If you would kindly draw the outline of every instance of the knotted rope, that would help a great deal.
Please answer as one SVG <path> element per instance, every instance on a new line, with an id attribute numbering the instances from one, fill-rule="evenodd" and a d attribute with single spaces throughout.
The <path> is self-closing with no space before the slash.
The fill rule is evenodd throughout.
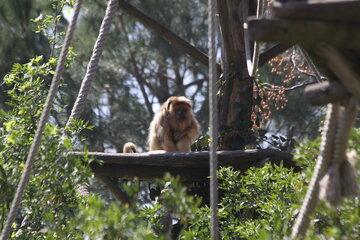
<path id="1" fill-rule="evenodd" d="M 48 120 L 53 101 L 58 90 L 60 83 L 61 77 L 65 67 L 65 63 L 70 44 L 73 37 L 76 26 L 77 19 L 81 8 L 82 0 L 77 0 L 77 1 L 74 7 L 74 13 L 67 30 L 63 46 L 60 54 L 55 73 L 52 80 L 51 84 L 40 119 L 38 123 L 33 142 L 29 151 L 24 169 L 22 174 L 14 197 L 8 214 L 6 222 L 1 235 L 1 240 L 7 240 L 11 232 L 11 227 L 13 223 L 16 216 L 17 212 L 20 207 L 21 202 L 24 190 L 29 180 L 34 159 L 36 156 L 41 143 L 42 133 L 43 135 L 44 128 Z"/>
<path id="2" fill-rule="evenodd" d="M 216 0 L 209 0 L 208 3 L 209 10 L 208 15 L 208 27 L 209 69 L 209 120 L 210 120 L 209 124 L 211 141 L 210 146 L 210 165 L 210 194 L 211 216 L 211 235 L 213 240 L 219 239 L 219 230 L 217 213 L 218 211 L 218 181 L 217 174 L 218 162 L 216 150 L 217 150 L 218 138 L 218 127 L 217 94 L 217 75 L 216 52 L 216 24 L 215 20 L 216 4 Z"/>
<path id="3" fill-rule="evenodd" d="M 89 93 L 90 93 L 92 81 L 98 67 L 98 64 L 104 48 L 107 35 L 109 32 L 112 20 L 114 16 L 118 6 L 118 0 L 110 0 L 108 3 L 105 15 L 102 22 L 96 42 L 93 49 L 92 55 L 88 64 L 85 76 L 82 81 L 80 89 L 77 97 L 73 107 L 68 121 L 66 125 L 68 126 L 74 118 L 79 118 L 84 109 Z"/>
<path id="4" fill-rule="evenodd" d="M 355 100 L 351 99 L 344 107 L 337 104 L 329 104 L 328 107 L 321 141 L 320 152 L 308 190 L 298 216 L 293 227 L 291 237 L 293 239 L 304 236 L 310 220 L 310 214 L 314 211 L 320 195 L 320 198 L 328 202 L 331 206 L 335 206 L 341 202 L 342 198 L 356 195 L 358 191 L 358 187 L 356 183 L 355 172 L 353 168 L 348 161 L 346 156 L 347 144 L 349 133 L 356 117 L 357 109 Z"/>

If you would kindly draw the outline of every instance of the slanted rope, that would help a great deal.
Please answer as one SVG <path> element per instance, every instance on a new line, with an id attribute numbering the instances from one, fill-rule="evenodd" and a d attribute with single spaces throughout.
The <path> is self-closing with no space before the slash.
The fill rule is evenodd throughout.
<path id="1" fill-rule="evenodd" d="M 88 62 L 86 73 L 84 78 L 82 81 L 80 89 L 77 97 L 73 107 L 68 121 L 66 125 L 68 126 L 74 118 L 79 118 L 84 109 L 89 93 L 90 93 L 92 81 L 98 67 L 98 64 L 104 48 L 107 35 L 109 32 L 112 20 L 114 16 L 118 6 L 118 0 L 110 0 L 108 3 L 105 15 L 102 22 L 96 42 L 94 46 L 92 54 L 89 63 Z"/>
<path id="2" fill-rule="evenodd" d="M 356 183 L 355 170 L 348 161 L 346 154 L 348 138 L 350 131 L 355 119 L 357 111 L 356 100 L 352 97 L 347 103 L 342 106 L 339 104 L 329 104 L 325 121 L 321 143 L 320 152 L 310 184 L 302 206 L 299 213 L 292 230 L 291 238 L 296 239 L 305 235 L 310 221 L 310 216 L 314 211 L 319 198 L 325 201 L 332 206 L 337 206 L 344 197 L 356 196 L 358 192 L 358 187 Z"/>
<path id="3" fill-rule="evenodd" d="M 219 229 L 217 213 L 218 211 L 218 180 L 217 176 L 218 160 L 216 151 L 218 142 L 218 118 L 217 95 L 217 75 L 216 52 L 216 23 L 215 19 L 216 5 L 216 0 L 209 0 L 208 3 L 208 32 L 209 64 L 209 119 L 210 137 L 211 139 L 209 157 L 210 165 L 209 163 L 210 173 L 210 196 L 211 218 L 211 237 L 215 240 L 219 239 Z"/>
<path id="4" fill-rule="evenodd" d="M 11 232 L 11 227 L 13 223 L 21 204 L 22 197 L 26 186 L 29 180 L 33 163 L 39 149 L 44 128 L 48 120 L 53 101 L 55 97 L 59 87 L 62 74 L 63 73 L 66 59 L 70 44 L 73 37 L 76 26 L 77 19 L 81 8 L 82 0 L 77 0 L 74 9 L 74 13 L 67 30 L 64 42 L 59 58 L 55 72 L 51 84 L 43 110 L 39 121 L 37 127 L 33 141 L 27 157 L 24 169 L 22 174 L 14 197 L 2 232 L 0 239 L 4 240 L 8 239 Z"/>

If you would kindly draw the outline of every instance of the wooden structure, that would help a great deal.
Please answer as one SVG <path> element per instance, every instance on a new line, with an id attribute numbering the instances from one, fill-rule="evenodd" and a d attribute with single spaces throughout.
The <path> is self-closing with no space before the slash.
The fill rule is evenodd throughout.
<path id="1" fill-rule="evenodd" d="M 298 44 L 305 47 L 314 58 L 319 59 L 316 63 L 327 75 L 329 81 L 322 82 L 308 86 L 305 90 L 305 97 L 312 105 L 322 105 L 330 102 L 339 101 L 348 98 L 350 93 L 359 98 L 360 92 L 359 70 L 356 66 L 360 65 L 360 22 L 359 18 L 360 8 L 360 1 L 356 0 L 310 0 L 306 1 L 276 1 L 270 6 L 271 18 L 258 18 L 250 17 L 247 19 L 248 29 L 252 41 L 278 42 L 291 45 Z"/>
<path id="2" fill-rule="evenodd" d="M 307 192 L 292 229 L 291 239 L 301 239 L 305 237 L 311 216 L 320 198 L 334 206 L 340 203 L 343 198 L 357 196 L 358 189 L 355 177 L 354 170 L 350 167 L 341 175 L 335 166 L 350 165 L 346 157 L 347 143 L 351 128 L 355 120 L 360 100 L 360 22 L 359 18 L 360 10 L 360 0 L 325 0 L 287 1 L 274 1 L 270 7 L 271 18 L 247 18 L 247 25 L 250 37 L 253 41 L 280 42 L 287 44 L 298 44 L 307 49 L 305 56 L 314 72 L 319 73 L 309 56 L 316 60 L 316 64 L 326 75 L 326 80 L 318 78 L 319 83 L 308 86 L 305 90 L 305 96 L 314 104 L 327 104 L 327 115 L 325 120 L 319 156 Z"/>
<path id="3" fill-rule="evenodd" d="M 360 11 L 360 1 L 351 0 L 327 1 L 311 1 L 287 1 L 283 3 L 275 2 L 270 8 L 273 18 L 256 18 L 251 16 L 246 19 L 246 32 L 245 41 L 249 41 L 246 46 L 251 46 L 255 41 L 262 41 L 275 42 L 274 46 L 259 53 L 257 66 L 261 67 L 269 60 L 296 44 L 300 43 L 319 57 L 324 59 L 326 63 L 323 67 L 339 78 L 343 82 L 327 81 L 308 86 L 306 90 L 306 97 L 313 104 L 325 104 L 329 102 L 339 101 L 348 98 L 350 93 L 360 97 L 360 85 L 349 84 L 353 81 L 346 81 L 347 77 L 358 78 L 358 73 L 351 66 L 351 62 L 358 59 L 355 51 L 348 51 L 360 48 L 360 20 L 357 19 L 357 15 Z M 127 197 L 118 186 L 117 179 L 132 179 L 136 177 L 140 180 L 151 180 L 162 177 L 166 172 L 179 176 L 183 182 L 206 182 L 209 175 L 209 152 L 173 153 L 147 153 L 125 154 L 120 153 L 114 154 L 89 152 L 88 156 L 94 159 L 90 166 L 95 175 L 107 185 L 116 198 L 124 202 L 128 202 Z M 230 151 L 218 151 L 219 166 L 231 166 L 236 170 L 244 171 L 253 166 L 260 166 L 267 162 L 280 163 L 287 167 L 300 170 L 293 161 L 291 154 L 272 149 L 264 150 Z M 208 63 L 208 56 L 162 25 L 140 11 L 125 1 L 119 1 L 119 7 L 124 11 L 157 33 L 174 46 L 205 65 Z M 249 8 L 241 11 L 251 14 L 254 8 L 251 3 L 246 0 L 243 8 Z M 341 51 L 322 43 L 332 44 L 330 45 L 343 49 Z M 80 156 L 85 153 L 72 152 L 71 155 Z M 336 64 L 340 60 L 345 64 Z M 222 70 L 219 64 L 218 69 Z"/>
<path id="4" fill-rule="evenodd" d="M 102 180 L 118 200 L 124 202 L 128 202 L 128 198 L 118 186 L 118 179 L 128 180 L 136 178 L 140 180 L 152 180 L 163 177 L 165 173 L 171 173 L 172 175 L 179 176 L 184 183 L 204 183 L 208 181 L 209 171 L 209 152 L 173 153 L 143 153 L 129 154 L 115 153 L 117 154 L 90 152 L 85 154 L 89 157 L 94 159 L 90 166 L 96 177 Z M 297 171 L 301 170 L 292 160 L 292 154 L 273 149 L 268 149 L 264 150 L 230 151 L 218 151 L 219 166 L 231 166 L 236 170 L 244 171 L 253 166 L 261 166 L 267 162 L 271 162 L 277 164 L 282 164 Z M 207 67 L 209 61 L 208 56 L 172 31 L 168 29 L 127 2 L 122 0 L 118 0 L 118 5 L 121 10 L 133 17 L 142 24 L 162 37 L 176 48 L 183 52 Z M 258 57 L 258 67 L 262 66 L 271 59 L 289 48 L 290 44 L 275 44 L 261 52 Z M 231 32 L 228 28 L 227 19 L 227 9 L 220 9 L 225 13 L 221 21 L 223 30 Z M 79 156 L 83 156 L 85 153 L 77 152 L 71 152 L 70 155 Z M 231 40 L 227 38 L 227 46 L 231 46 Z M 222 72 L 221 66 L 218 64 L 218 73 Z M 230 4 L 239 4 L 236 0 Z M 227 4 L 222 4 L 219 8 L 223 7 Z M 207 187 L 204 191 L 208 191 Z"/>
<path id="5" fill-rule="evenodd" d="M 353 49 L 360 49 L 360 29 L 357 15 L 360 11 L 360 1 L 350 0 L 340 1 L 311 1 L 288 1 L 283 3 L 275 2 L 271 8 L 273 18 L 269 19 L 250 17 L 246 18 L 246 34 L 245 41 L 251 41 L 246 45 L 250 46 L 256 41 L 262 41 L 275 42 L 274 46 L 259 53 L 256 66 L 261 67 L 269 60 L 296 44 L 301 43 L 314 54 L 325 60 L 324 67 L 343 82 L 327 81 L 311 85 L 306 90 L 306 96 L 310 103 L 319 105 L 342 100 L 348 98 L 350 93 L 360 97 L 360 83 L 354 86 L 353 81 L 346 81 L 347 78 L 358 78 L 358 74 L 350 63 L 359 59 Z M 144 153 L 130 154 L 88 153 L 87 155 L 95 160 L 91 164 L 91 168 L 95 175 L 104 182 L 118 199 L 124 202 L 128 202 L 127 197 L 118 186 L 117 179 L 132 179 L 136 177 L 141 180 L 150 180 L 161 177 L 167 172 L 179 176 L 185 182 L 206 182 L 209 175 L 209 152 L 192 152 L 190 153 Z M 272 162 L 278 164 L 282 162 L 284 166 L 300 170 L 292 160 L 291 154 L 272 149 L 264 150 L 232 151 L 224 151 L 218 152 L 220 166 L 232 166 L 236 170 L 244 171 L 252 166 L 260 166 L 267 162 Z M 119 7 L 124 11 L 157 33 L 174 46 L 205 65 L 208 63 L 208 56 L 162 25 L 140 11 L 125 1 L 119 1 Z M 249 16 L 254 6 L 243 5 L 248 9 Z M 80 156 L 84 154 L 72 151 L 72 155 Z M 342 49 L 340 52 L 331 45 Z M 340 60 L 345 64 L 336 64 Z M 222 70 L 219 64 L 218 69 Z"/>
<path id="6" fill-rule="evenodd" d="M 247 14 L 251 16 L 246 19 L 246 36 L 245 41 L 251 41 L 246 45 L 251 46 L 255 40 L 261 41 L 276 42 L 273 46 L 259 53 L 257 66 L 261 67 L 269 60 L 288 49 L 295 44 L 300 43 L 309 49 L 316 49 L 315 54 L 320 54 L 325 51 L 319 44 L 325 42 L 346 49 L 356 49 L 360 47 L 360 34 L 359 21 L 356 17 L 360 9 L 359 1 L 348 0 L 344 1 L 288 1 L 283 3 L 275 2 L 271 8 L 273 19 L 256 18 L 250 15 L 255 15 L 253 3 L 247 1 L 243 8 L 248 8 Z M 116 179 L 132 179 L 136 177 L 141 180 L 150 180 L 161 177 L 167 172 L 180 176 L 184 182 L 197 182 L 206 181 L 209 174 L 209 152 L 193 152 L 191 153 L 168 153 L 164 154 L 154 153 L 120 154 L 98 153 L 88 153 L 87 155 L 95 160 L 91 164 L 91 168 L 95 175 L 102 180 L 119 200 L 127 202 L 127 198 L 116 183 Z M 300 170 L 292 160 L 291 154 L 271 149 L 265 150 L 233 151 L 218 152 L 220 166 L 231 166 L 238 170 L 243 171 L 252 166 L 260 166 L 267 162 L 279 163 L 283 162 L 284 166 Z M 208 65 L 208 56 L 199 50 L 167 28 L 125 1 L 119 1 L 119 7 L 125 12 L 139 21 L 147 27 L 157 33 L 175 47 L 205 65 Z M 349 97 L 349 93 L 360 92 L 360 88 L 356 86 L 350 87 L 343 83 L 330 81 L 310 85 L 306 90 L 306 98 L 313 104 L 319 105 L 341 100 Z M 226 27 L 226 19 L 221 19 L 221 27 Z M 79 156 L 84 153 L 74 152 L 70 154 Z M 355 74 L 353 70 L 347 69 L 350 75 Z M 342 76 L 344 69 L 337 71 Z M 219 11 L 223 10 L 220 3 Z M 218 70 L 222 70 L 219 64 Z M 338 65 L 331 69 L 337 69 Z M 347 56 L 352 55 L 347 52 Z"/>
<path id="7" fill-rule="evenodd" d="M 209 171 L 209 152 L 204 151 L 200 152 L 180 153 L 153 153 L 149 152 L 145 153 L 128 154 L 120 153 L 108 153 L 90 152 L 85 155 L 95 160 L 91 162 L 90 166 L 95 175 L 105 183 L 117 199 L 127 202 L 127 197 L 124 195 L 114 179 L 134 179 L 135 177 L 140 180 L 152 180 L 163 177 L 165 173 L 169 173 L 175 176 L 179 176 L 183 182 L 188 183 L 196 182 L 200 183 L 208 181 Z M 253 166 L 258 167 L 263 165 L 268 162 L 276 164 L 282 164 L 286 167 L 299 171 L 300 169 L 292 160 L 292 154 L 274 149 L 266 149 L 262 150 L 228 151 L 218 151 L 218 160 L 220 166 L 231 166 L 236 170 L 244 171 Z M 69 154 L 73 156 L 84 156 L 83 152 L 70 152 Z"/>

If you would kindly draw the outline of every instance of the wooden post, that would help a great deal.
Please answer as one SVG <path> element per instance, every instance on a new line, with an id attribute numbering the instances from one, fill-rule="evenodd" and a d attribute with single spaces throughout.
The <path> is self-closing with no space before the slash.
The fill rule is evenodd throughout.
<path id="1" fill-rule="evenodd" d="M 223 54 L 224 78 L 220 85 L 221 93 L 219 100 L 219 121 L 220 131 L 219 148 L 222 150 L 228 150 L 243 149 L 246 145 L 254 142 L 252 127 L 251 116 L 254 102 L 253 99 L 253 85 L 254 79 L 248 76 L 244 48 L 242 14 L 240 8 L 243 1 L 235 0 L 218 0 L 219 21 L 220 25 L 223 48 Z"/>
<path id="2" fill-rule="evenodd" d="M 129 198 L 125 192 L 123 192 L 117 184 L 117 180 L 118 179 L 114 180 L 109 177 L 101 175 L 96 174 L 95 176 L 99 179 L 106 185 L 117 200 L 125 204 L 129 204 L 130 205 L 131 203 Z"/>

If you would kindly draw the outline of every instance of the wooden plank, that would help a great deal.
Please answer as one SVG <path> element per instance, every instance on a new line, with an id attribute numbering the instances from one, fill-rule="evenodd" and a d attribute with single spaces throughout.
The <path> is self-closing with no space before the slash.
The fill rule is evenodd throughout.
<path id="1" fill-rule="evenodd" d="M 249 33 L 253 40 L 281 42 L 291 44 L 299 44 L 311 47 L 316 43 L 322 42 L 326 42 L 340 48 L 349 49 L 360 49 L 360 24 L 351 24 L 335 23 L 319 21 L 306 21 L 290 20 L 268 19 L 258 19 L 251 17 L 248 20 Z"/>
<path id="2" fill-rule="evenodd" d="M 191 182 L 194 181 L 207 181 L 209 174 L 209 151 L 202 152 L 180 153 L 139 153 L 133 154 L 113 153 L 103 153 L 91 152 L 86 155 L 98 161 L 91 161 L 90 166 L 96 176 L 102 176 L 125 179 L 133 179 L 135 176 L 141 180 L 152 180 L 163 177 L 165 173 L 169 173 L 175 176 L 180 176 L 183 181 Z M 219 166 L 231 166 L 236 170 L 244 171 L 251 167 L 257 167 L 261 166 L 267 162 L 271 162 L 275 164 L 283 164 L 283 166 L 294 169 L 294 171 L 298 171 L 302 170 L 292 160 L 292 154 L 274 149 L 266 149 L 264 150 L 228 151 L 218 151 L 219 161 Z M 78 156 L 82 157 L 85 154 L 81 152 L 70 152 L 69 156 Z"/>
<path id="3" fill-rule="evenodd" d="M 313 84 L 306 87 L 304 91 L 305 98 L 310 104 L 315 105 L 322 105 L 327 104 L 331 102 L 336 102 L 347 99 L 351 96 L 350 95 L 349 93 L 346 89 L 341 83 L 334 81 L 324 81 L 324 82 Z"/>
<path id="4" fill-rule="evenodd" d="M 127 194 L 118 186 L 117 181 L 110 178 L 110 177 L 99 174 L 96 174 L 96 172 L 95 172 L 95 176 L 101 180 L 108 188 L 117 200 L 125 204 L 131 204 L 130 200 Z"/>
<path id="5" fill-rule="evenodd" d="M 360 23 L 359 13 L 360 13 L 360 0 L 336 0 L 338 1 L 330 0 L 309 0 L 307 1 L 288 1 L 286 2 L 274 1 L 270 8 L 273 15 L 277 18 L 297 19 L 318 20 L 325 20 L 337 22 L 347 22 Z"/>
<path id="6" fill-rule="evenodd" d="M 102 162 L 123 165 L 133 165 L 179 167 L 209 167 L 209 151 L 202 151 L 200 152 L 192 152 L 186 153 L 182 152 L 170 153 L 171 152 L 163 153 L 152 152 L 138 153 L 133 153 L 129 154 L 125 153 L 112 153 L 92 152 L 86 153 L 89 157 L 97 160 L 101 160 Z M 274 159 L 282 159 L 290 166 L 295 166 L 295 164 L 292 160 L 292 154 L 274 149 L 256 149 L 250 150 L 241 151 L 243 150 L 231 151 L 217 151 L 220 165 L 239 165 L 249 162 L 260 161 L 267 158 Z M 84 156 L 84 152 L 70 152 L 69 155 Z"/>

